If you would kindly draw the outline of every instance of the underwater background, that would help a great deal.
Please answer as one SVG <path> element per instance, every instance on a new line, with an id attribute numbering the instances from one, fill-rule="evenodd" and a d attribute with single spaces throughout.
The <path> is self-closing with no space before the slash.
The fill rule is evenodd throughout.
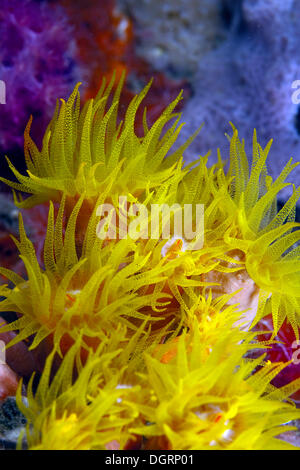
<path id="1" fill-rule="evenodd" d="M 58 97 L 67 100 L 78 82 L 82 82 L 80 90 L 82 103 L 96 96 L 104 76 L 109 81 L 115 72 L 117 80 L 126 72 L 126 79 L 119 106 L 120 118 L 124 117 L 130 101 L 154 78 L 145 100 L 149 128 L 182 89 L 183 97 L 175 110 L 181 112 L 184 125 L 175 144 L 178 148 L 203 124 L 203 128 L 185 152 L 185 161 L 189 163 L 210 152 L 208 161 L 211 165 L 218 162 L 218 148 L 223 159 L 229 159 L 230 143 L 226 135 L 232 133 L 231 122 L 238 130 L 240 139 L 244 138 L 246 154 L 251 158 L 253 130 L 257 131 L 257 138 L 263 148 L 273 139 L 267 163 L 269 173 L 275 180 L 292 156 L 294 163 L 300 161 L 300 0 L 20 0 L 1 0 L 0 7 L 0 177 L 12 179 L 5 155 L 20 173 L 26 173 L 24 154 L 24 132 L 31 114 L 33 118 L 30 134 L 39 149 L 48 124 L 53 115 Z M 19 266 L 18 250 L 9 236 L 19 236 L 18 219 L 9 186 L 0 182 L 0 265 L 18 272 Z M 0 413 L 0 435 L 4 448 L 13 448 L 19 428 L 24 426 L 24 419 L 10 398 Z M 26 230 L 36 243 L 40 257 L 47 224 L 47 212 L 40 208 L 35 208 L 23 216 Z M 293 193 L 293 187 L 288 185 L 279 192 L 277 204 L 279 211 Z M 299 365 L 282 373 L 278 383 L 286 384 L 287 380 L 300 378 Z M 296 166 L 286 179 L 297 188 L 300 184 L 300 166 Z M 143 129 L 143 112 L 138 111 L 135 124 L 137 134 L 141 136 Z M 278 345 L 273 348 L 273 357 L 282 359 L 282 349 Z M 295 212 L 296 220 L 300 222 L 300 206 L 298 201 Z M 284 334 L 290 338 L 293 332 L 287 326 Z M 15 318 L 3 313 L 4 320 L 11 321 Z"/>

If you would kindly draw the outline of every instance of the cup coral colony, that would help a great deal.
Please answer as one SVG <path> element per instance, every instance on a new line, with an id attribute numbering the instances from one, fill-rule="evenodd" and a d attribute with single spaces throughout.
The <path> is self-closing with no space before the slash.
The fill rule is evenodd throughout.
<path id="1" fill-rule="evenodd" d="M 103 82 L 98 94 L 81 108 L 78 83 L 67 102 L 60 100 L 44 136 L 41 151 L 30 137 L 31 119 L 25 131 L 26 175 L 21 174 L 8 159 L 14 180 L 0 179 L 13 188 L 15 205 L 19 208 L 19 238 L 13 238 L 24 266 L 23 275 L 2 267 L 0 272 L 7 282 L 1 286 L 0 312 L 15 312 L 15 321 L 2 325 L 0 337 L 7 343 L 7 352 L 22 346 L 25 369 L 26 356 L 31 360 L 26 373 L 9 367 L 0 377 L 3 398 L 12 391 L 12 373 L 18 382 L 16 393 L 18 407 L 27 420 L 26 432 L 20 434 L 18 447 L 33 449 L 162 449 L 167 450 L 216 449 L 296 449 L 284 435 L 291 435 L 300 416 L 298 406 L 300 385 L 298 352 L 300 317 L 300 224 L 295 222 L 295 209 L 300 190 L 292 186 L 291 196 L 281 210 L 277 210 L 277 195 L 288 184 L 284 182 L 297 164 L 289 160 L 276 180 L 268 174 L 267 161 L 272 142 L 262 149 L 254 130 L 252 159 L 248 159 L 237 129 L 231 126 L 229 167 L 219 154 L 218 163 L 209 166 L 209 155 L 202 156 L 186 166 L 183 152 L 196 136 L 198 131 L 180 147 L 173 146 L 183 125 L 176 110 L 181 94 L 165 109 L 152 126 L 148 126 L 146 107 L 143 113 L 143 134 L 137 132 L 136 114 L 151 84 L 147 85 L 130 103 L 122 121 L 117 116 L 124 77 Z M 135 225 L 135 232 L 144 234 L 151 225 L 151 205 L 182 208 L 186 205 L 203 207 L 203 224 L 197 224 L 195 211 L 189 213 L 196 230 L 196 237 L 203 237 L 203 244 L 192 250 L 174 223 L 175 211 L 168 212 L 169 238 L 163 236 L 166 219 L 163 215 L 156 224 L 156 236 L 131 236 L 123 232 L 124 212 Z M 39 205 L 48 206 L 48 220 L 42 259 L 24 226 L 22 214 Z M 272 352 L 280 344 L 283 348 L 282 332 L 288 332 L 291 357 L 275 361 Z M 147 217 L 138 218 L 141 206 L 147 209 Z M 288 368 L 290 372 L 279 385 L 278 379 Z M 105 214 L 98 209 L 102 206 L 115 208 Z M 102 226 L 104 236 L 99 236 L 99 221 L 106 219 Z"/>

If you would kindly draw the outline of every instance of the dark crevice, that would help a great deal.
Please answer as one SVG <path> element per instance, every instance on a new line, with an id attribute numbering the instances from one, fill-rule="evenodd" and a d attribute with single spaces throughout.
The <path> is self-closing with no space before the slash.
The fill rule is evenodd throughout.
<path id="1" fill-rule="evenodd" d="M 221 18 L 224 26 L 228 29 L 230 29 L 231 26 L 233 21 L 234 14 L 234 10 L 230 6 L 228 2 L 223 2 L 221 6 Z"/>
<path id="2" fill-rule="evenodd" d="M 297 111 L 297 112 L 294 118 L 294 122 L 295 128 L 299 136 L 300 134 L 300 106 L 298 106 Z"/>
<path id="3" fill-rule="evenodd" d="M 245 30 L 245 25 L 242 17 L 241 8 L 241 0 L 224 0 L 221 2 L 220 11 L 221 21 L 222 21 L 224 28 L 240 33 Z"/>

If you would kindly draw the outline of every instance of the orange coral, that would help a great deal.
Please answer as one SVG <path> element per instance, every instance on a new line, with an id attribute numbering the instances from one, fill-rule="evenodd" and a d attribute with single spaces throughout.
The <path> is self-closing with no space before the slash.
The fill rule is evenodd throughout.
<path id="1" fill-rule="evenodd" d="M 88 85 L 84 92 L 83 101 L 95 97 L 100 87 L 103 76 L 109 82 L 115 72 L 118 83 L 125 70 L 133 79 L 132 88 L 136 88 L 135 81 L 140 89 L 153 77 L 155 78 L 152 88 L 145 102 L 149 124 L 155 121 L 169 102 L 175 98 L 181 89 L 185 87 L 185 97 L 189 96 L 189 88 L 183 80 L 176 81 L 166 76 L 162 73 L 153 71 L 149 64 L 135 55 L 135 35 L 133 21 L 117 9 L 115 0 L 98 1 L 88 0 L 84 2 L 75 2 L 71 0 L 63 0 L 63 4 L 69 15 L 71 22 L 76 30 L 76 41 L 79 52 L 79 58 L 85 70 L 83 79 Z M 129 103 L 135 95 L 137 90 L 126 86 L 121 98 L 120 118 L 123 118 Z M 142 131 L 142 114 L 139 112 L 137 131 Z"/>

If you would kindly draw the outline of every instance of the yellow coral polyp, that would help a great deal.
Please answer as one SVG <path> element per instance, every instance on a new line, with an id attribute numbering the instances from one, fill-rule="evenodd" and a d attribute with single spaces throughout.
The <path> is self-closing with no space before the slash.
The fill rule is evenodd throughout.
<path id="1" fill-rule="evenodd" d="M 119 322 L 130 326 L 133 331 L 137 329 L 137 324 L 149 317 L 147 309 L 143 314 L 143 308 L 153 304 L 157 307 L 163 306 L 161 290 L 150 292 L 142 288 L 167 281 L 162 265 L 142 271 L 150 256 L 140 255 L 138 251 L 132 254 L 132 242 L 125 240 L 115 242 L 115 253 L 102 246 L 104 242 L 96 237 L 96 220 L 92 216 L 90 228 L 87 232 L 80 255 L 76 253 L 75 236 L 76 217 L 80 206 L 80 200 L 75 207 L 68 222 L 64 237 L 62 231 L 62 210 L 60 210 L 54 227 L 53 205 L 50 206 L 48 228 L 44 251 L 44 270 L 39 266 L 34 249 L 25 232 L 22 220 L 20 217 L 20 241 L 15 240 L 20 251 L 20 255 L 27 269 L 28 281 L 7 270 L 0 270 L 3 274 L 15 283 L 15 289 L 1 286 L 1 294 L 7 298 L 0 305 L 1 311 L 14 310 L 21 318 L 6 326 L 2 331 L 20 330 L 16 337 L 10 342 L 10 346 L 34 334 L 35 336 L 30 348 L 34 349 L 47 337 L 53 338 L 53 344 L 60 352 L 61 340 L 66 341 L 66 345 L 71 344 L 82 332 L 83 336 L 83 346 L 98 344 L 101 339 L 105 339 L 109 331 L 117 326 Z M 148 319 L 152 321 L 160 320 L 158 316 Z M 163 293 L 165 301 L 170 295 Z"/>
<path id="2" fill-rule="evenodd" d="M 79 424 L 77 414 L 72 413 L 68 416 L 64 416 L 51 422 L 51 417 L 44 421 L 44 428 L 42 431 L 42 442 L 38 445 L 32 447 L 31 450 L 86 450 L 90 449 L 92 439 L 91 432 L 82 428 Z"/>
<path id="3" fill-rule="evenodd" d="M 76 86 L 68 101 L 59 100 L 53 118 L 46 131 L 41 152 L 36 146 L 29 135 L 31 120 L 29 121 L 25 134 L 25 153 L 28 176 L 22 176 L 12 164 L 8 162 L 19 183 L 10 182 L 3 178 L 0 179 L 16 190 L 32 194 L 28 199 L 15 196 L 17 206 L 29 208 L 37 204 L 50 200 L 60 202 L 64 193 L 67 197 L 67 202 L 73 207 L 79 195 L 84 194 L 91 211 L 100 193 L 106 194 L 111 193 L 140 195 L 147 189 L 157 188 L 174 175 L 174 166 L 192 139 L 171 154 L 167 155 L 183 124 L 178 125 L 180 115 L 173 112 L 181 98 L 181 94 L 170 104 L 149 130 L 146 121 L 146 116 L 144 112 L 144 137 L 137 137 L 135 130 L 136 111 L 150 88 L 151 82 L 134 98 L 129 105 L 123 122 L 118 122 L 118 106 L 124 79 L 123 75 L 114 92 L 112 90 L 115 80 L 115 75 L 107 85 L 104 78 L 101 87 L 95 99 L 88 100 L 80 112 L 79 82 Z M 162 129 L 169 121 L 174 121 L 165 134 L 161 137 Z M 107 104 L 112 95 L 111 105 Z"/>
<path id="4" fill-rule="evenodd" d="M 53 379 L 51 373 L 54 357 L 54 352 L 49 354 L 37 388 L 33 394 L 33 376 L 28 386 L 27 403 L 23 401 L 21 394 L 21 382 L 17 396 L 18 406 L 27 419 L 26 433 L 28 445 L 31 450 L 104 450 L 110 448 L 111 443 L 123 449 L 129 439 L 135 440 L 129 429 L 132 423 L 141 424 L 142 420 L 132 400 L 139 391 L 139 386 L 120 385 L 123 380 L 130 380 L 139 369 L 138 360 L 133 360 L 134 366 L 128 366 L 129 357 L 134 354 L 134 345 L 138 339 L 143 342 L 143 335 L 142 330 L 125 345 L 120 339 L 126 337 L 126 333 L 119 328 L 111 334 L 110 341 L 101 344 L 95 353 L 89 355 L 83 367 L 80 359 L 81 337 L 72 345 L 64 357 Z M 79 373 L 75 383 L 73 377 L 76 362 Z M 23 446 L 20 435 L 19 447 Z"/>
<path id="5" fill-rule="evenodd" d="M 145 446 L 150 449 L 157 445 L 170 450 L 189 450 L 200 449 L 205 450 L 226 449 L 230 450 L 293 449 L 291 445 L 276 438 L 280 433 L 290 430 L 289 426 L 281 426 L 299 413 L 291 403 L 278 403 L 278 397 L 286 398 L 290 392 L 299 386 L 299 380 L 294 383 L 292 388 L 285 388 L 275 391 L 270 383 L 273 378 L 284 366 L 280 364 L 267 364 L 260 370 L 251 375 L 263 358 L 247 361 L 242 357 L 249 346 L 249 336 L 239 343 L 231 353 L 223 356 L 230 335 L 229 331 L 215 343 L 209 355 L 202 355 L 203 346 L 200 332 L 196 328 L 188 339 L 183 336 L 179 339 L 177 353 L 167 363 L 147 356 L 147 373 L 144 378 L 157 399 L 151 401 L 150 394 L 146 404 L 137 399 L 137 406 L 148 421 L 146 426 L 132 429 L 136 433 L 147 437 Z"/>
<path id="6" fill-rule="evenodd" d="M 292 326 L 297 338 L 300 336 L 298 330 L 300 322 L 300 269 L 298 255 L 299 247 L 294 244 L 299 245 L 300 237 L 300 224 L 285 223 L 286 224 L 263 235 L 256 240 L 252 245 L 247 254 L 246 265 L 247 272 L 260 288 L 260 302 L 258 308 L 263 317 L 265 305 L 268 299 L 270 300 L 274 327 L 274 335 L 276 335 L 286 317 Z M 257 320 L 260 320 L 259 314 Z"/>

